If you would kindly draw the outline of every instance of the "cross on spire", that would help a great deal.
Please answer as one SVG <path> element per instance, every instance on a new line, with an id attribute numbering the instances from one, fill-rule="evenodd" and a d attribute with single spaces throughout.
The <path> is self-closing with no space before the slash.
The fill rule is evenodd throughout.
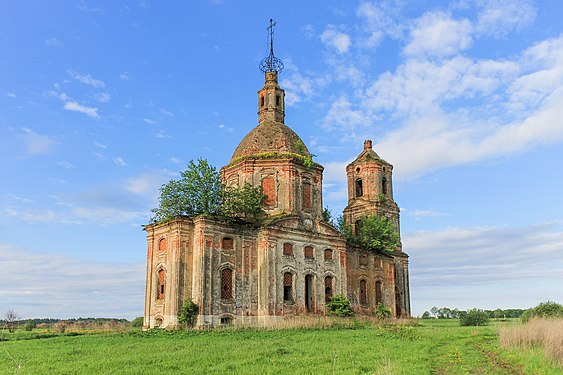
<path id="1" fill-rule="evenodd" d="M 273 45 L 274 41 L 274 29 L 277 23 L 271 18 L 269 25 L 266 29 L 268 32 L 269 44 L 270 46 L 269 55 L 261 61 L 260 66 L 260 70 L 264 73 L 270 72 L 274 72 L 278 73 L 282 71 L 284 67 L 283 63 L 280 58 L 275 57 Z"/>

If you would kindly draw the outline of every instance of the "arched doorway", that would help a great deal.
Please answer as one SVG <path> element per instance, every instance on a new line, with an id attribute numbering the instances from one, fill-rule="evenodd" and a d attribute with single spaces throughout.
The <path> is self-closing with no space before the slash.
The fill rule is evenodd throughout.
<path id="1" fill-rule="evenodd" d="M 314 301 L 313 280 L 313 275 L 309 274 L 305 276 L 305 303 L 306 311 L 308 312 L 312 312 L 314 307 Z"/>

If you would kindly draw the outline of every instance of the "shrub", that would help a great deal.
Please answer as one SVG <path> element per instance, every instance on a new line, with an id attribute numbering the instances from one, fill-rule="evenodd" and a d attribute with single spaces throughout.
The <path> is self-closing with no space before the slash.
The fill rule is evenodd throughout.
<path id="1" fill-rule="evenodd" d="M 563 317 L 563 305 L 550 301 L 541 303 L 535 307 L 527 310 L 522 314 L 521 318 L 524 323 L 535 317 L 540 318 L 554 318 Z"/>
<path id="2" fill-rule="evenodd" d="M 390 308 L 385 306 L 381 303 L 378 303 L 373 312 L 373 314 L 376 318 L 381 319 L 387 319 L 391 317 L 392 313 Z"/>
<path id="3" fill-rule="evenodd" d="M 180 310 L 178 318 L 179 322 L 187 327 L 194 327 L 199 311 L 199 306 L 190 299 L 187 299 Z"/>
<path id="4" fill-rule="evenodd" d="M 355 315 L 351 308 L 349 300 L 345 296 L 341 294 L 336 295 L 332 296 L 330 301 L 327 305 L 329 315 L 335 315 L 341 317 L 350 317 Z"/>
<path id="5" fill-rule="evenodd" d="M 472 309 L 467 311 L 467 314 L 460 318 L 460 326 L 480 326 L 487 325 L 489 318 L 487 313 L 482 310 L 478 309 Z"/>
<path id="6" fill-rule="evenodd" d="M 141 315 L 141 317 L 137 317 L 131 321 L 131 327 L 139 328 L 143 326 L 144 319 Z"/>
<path id="7" fill-rule="evenodd" d="M 30 320 L 26 322 L 24 326 L 25 331 L 32 331 L 35 327 L 36 329 L 36 324 L 34 320 Z"/>

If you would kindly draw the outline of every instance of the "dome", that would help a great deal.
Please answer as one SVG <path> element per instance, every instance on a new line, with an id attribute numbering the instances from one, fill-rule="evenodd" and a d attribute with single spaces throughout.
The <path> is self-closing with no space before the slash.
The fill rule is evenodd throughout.
<path id="1" fill-rule="evenodd" d="M 231 159 L 231 162 L 243 157 L 248 157 L 260 154 L 273 152 L 282 153 L 292 153 L 310 157 L 311 155 L 304 143 L 296 133 L 283 123 L 275 121 L 268 121 L 260 124 L 246 135 L 235 150 Z"/>

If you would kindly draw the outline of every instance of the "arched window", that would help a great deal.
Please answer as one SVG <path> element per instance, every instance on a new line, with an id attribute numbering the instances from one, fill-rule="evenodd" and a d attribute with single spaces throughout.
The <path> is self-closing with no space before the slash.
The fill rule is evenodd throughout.
<path id="1" fill-rule="evenodd" d="M 284 287 L 284 302 L 292 302 L 293 300 L 293 274 L 289 272 L 285 272 L 284 275 L 283 281 Z"/>
<path id="2" fill-rule="evenodd" d="M 324 250 L 324 260 L 327 261 L 332 260 L 333 258 L 333 250 L 328 248 Z"/>
<path id="3" fill-rule="evenodd" d="M 302 207 L 304 211 L 310 211 L 312 207 L 312 199 L 311 184 L 308 182 L 303 182 L 302 187 L 303 192 L 302 201 Z"/>
<path id="4" fill-rule="evenodd" d="M 166 238 L 163 238 L 159 240 L 158 247 L 159 252 L 161 252 L 165 251 L 167 247 L 167 243 Z"/>
<path id="5" fill-rule="evenodd" d="M 332 297 L 332 277 L 330 276 L 326 276 L 325 279 L 325 303 L 329 303 Z"/>
<path id="6" fill-rule="evenodd" d="M 232 238 L 228 237 L 224 237 L 222 240 L 222 249 L 227 250 L 232 250 L 234 247 L 234 242 Z"/>
<path id="7" fill-rule="evenodd" d="M 363 196 L 363 183 L 361 178 L 357 178 L 355 182 L 355 187 L 356 197 L 360 197 Z"/>
<path id="8" fill-rule="evenodd" d="M 360 280 L 360 294 L 359 298 L 360 300 L 360 304 L 365 305 L 367 304 L 367 284 L 366 280 Z"/>
<path id="9" fill-rule="evenodd" d="M 233 297 L 232 278 L 232 270 L 229 268 L 224 268 L 221 272 L 221 299 L 232 299 Z"/>
<path id="10" fill-rule="evenodd" d="M 164 269 L 160 269 L 157 274 L 158 275 L 157 294 L 157 299 L 160 300 L 164 299 L 165 293 L 165 284 L 166 272 Z"/>
<path id="11" fill-rule="evenodd" d="M 384 176 L 381 181 L 382 187 L 382 192 L 385 196 L 386 195 L 388 194 L 387 185 L 387 180 Z"/>
<path id="12" fill-rule="evenodd" d="M 276 203 L 276 192 L 275 181 L 273 177 L 267 177 L 262 180 L 261 184 L 263 196 L 262 204 L 267 207 L 274 207 Z"/>
<path id="13" fill-rule="evenodd" d="M 311 246 L 307 246 L 304 248 L 304 252 L 305 258 L 314 258 L 314 248 Z"/>
<path id="14" fill-rule="evenodd" d="M 283 246 L 283 255 L 293 256 L 293 244 L 289 243 L 284 243 Z"/>
<path id="15" fill-rule="evenodd" d="M 363 254 L 359 256 L 359 265 L 363 267 L 367 267 L 368 265 L 368 256 L 364 254 Z"/>
<path id="16" fill-rule="evenodd" d="M 357 237 L 359 235 L 362 222 L 361 220 L 357 220 L 355 223 L 355 228 L 354 232 Z"/>
<path id="17" fill-rule="evenodd" d="M 280 95 L 276 95 L 276 106 L 278 106 L 278 108 L 281 104 L 281 97 Z"/>
<path id="18" fill-rule="evenodd" d="M 382 286 L 382 282 L 380 281 L 376 281 L 375 286 L 375 301 L 376 305 L 380 303 L 383 303 Z"/>
<path id="19" fill-rule="evenodd" d="M 260 101 L 260 105 L 262 108 L 265 104 L 265 100 L 264 96 L 261 96 Z"/>

